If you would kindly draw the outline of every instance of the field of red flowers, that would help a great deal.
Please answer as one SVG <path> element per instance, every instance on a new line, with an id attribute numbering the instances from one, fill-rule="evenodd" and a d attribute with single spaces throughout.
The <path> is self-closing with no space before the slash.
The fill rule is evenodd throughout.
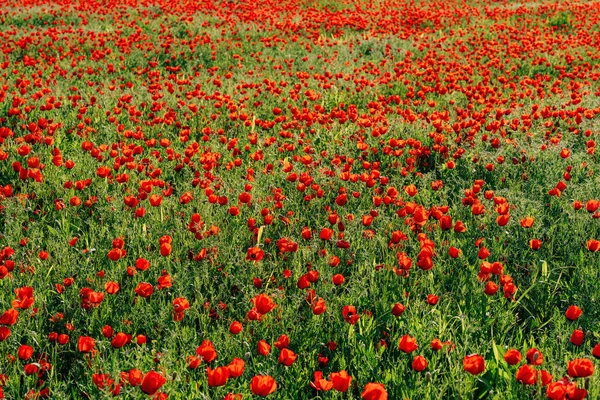
<path id="1" fill-rule="evenodd" d="M 596 1 L 356 0 L 139 0 L 1 0 L 0 17 L 0 398 L 249 399 L 565 399 L 600 398 L 600 377 L 594 370 L 600 355 L 600 167 L 595 150 L 600 128 L 600 2 Z"/>

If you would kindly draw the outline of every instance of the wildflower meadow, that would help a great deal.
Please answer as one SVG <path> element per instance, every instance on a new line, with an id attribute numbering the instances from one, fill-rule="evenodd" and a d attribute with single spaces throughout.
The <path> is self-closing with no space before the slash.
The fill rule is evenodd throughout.
<path id="1" fill-rule="evenodd" d="M 600 131 L 600 7 L 599 1 L 433 0 L 0 0 L 0 399 L 367 399 L 600 399 L 600 311 L 600 163 L 595 150 Z"/>

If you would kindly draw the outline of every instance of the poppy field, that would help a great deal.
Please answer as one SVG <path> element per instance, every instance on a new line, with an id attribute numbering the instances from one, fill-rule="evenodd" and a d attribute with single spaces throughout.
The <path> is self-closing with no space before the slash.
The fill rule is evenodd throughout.
<path id="1" fill-rule="evenodd" d="M 600 164 L 595 149 L 600 129 L 600 6 L 599 1 L 373 0 L 170 0 L 2 0 L 0 12 L 0 398 L 145 399 L 567 399 L 600 398 L 600 305 Z"/>

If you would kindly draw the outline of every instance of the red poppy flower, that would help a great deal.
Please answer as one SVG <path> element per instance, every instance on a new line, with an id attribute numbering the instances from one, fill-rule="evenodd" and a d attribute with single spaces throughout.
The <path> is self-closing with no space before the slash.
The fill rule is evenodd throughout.
<path id="1" fill-rule="evenodd" d="M 276 348 L 280 349 L 280 350 L 288 347 L 290 343 L 290 340 L 287 334 L 282 334 L 274 344 Z"/>
<path id="2" fill-rule="evenodd" d="M 227 367 L 229 370 L 229 376 L 233 378 L 235 378 L 241 376 L 244 371 L 245 367 L 245 361 L 239 358 L 233 358 L 233 359 Z"/>
<path id="3" fill-rule="evenodd" d="M 399 349 L 405 353 L 410 353 L 418 349 L 418 346 L 415 338 L 408 335 L 405 335 L 400 339 L 399 344 Z"/>
<path id="4" fill-rule="evenodd" d="M 403 304 L 399 303 L 395 303 L 392 307 L 392 315 L 394 315 L 396 317 L 400 317 L 404 312 L 406 308 Z"/>
<path id="5" fill-rule="evenodd" d="M 257 344 L 257 350 L 259 354 L 263 356 L 267 356 L 269 355 L 271 350 L 271 346 L 264 340 L 260 340 Z"/>
<path id="6" fill-rule="evenodd" d="M 19 314 L 17 310 L 13 308 L 14 309 L 10 309 L 3 313 L 0 317 L 0 325 L 4 325 L 9 326 L 14 325 L 17 321 Z"/>
<path id="7" fill-rule="evenodd" d="M 443 344 L 440 339 L 436 339 L 438 338 L 431 340 L 430 347 L 433 349 L 431 350 L 437 351 L 441 350 L 443 346 Z"/>
<path id="8" fill-rule="evenodd" d="M 539 350 L 535 348 L 530 348 L 526 353 L 526 358 L 529 364 L 534 365 L 542 365 L 544 360 L 544 358 L 542 354 Z"/>
<path id="9" fill-rule="evenodd" d="M 24 371 L 25 375 L 32 375 L 38 373 L 40 369 L 39 364 L 33 363 L 31 363 L 24 366 Z"/>
<path id="10" fill-rule="evenodd" d="M 169 243 L 162 243 L 160 246 L 160 252 L 161 256 L 165 257 L 171 254 L 172 250 L 172 245 Z"/>
<path id="11" fill-rule="evenodd" d="M 347 305 L 343 307 L 342 311 L 342 315 L 345 321 L 353 325 L 357 322 L 360 317 L 357 313 L 355 307 L 350 305 L 350 306 Z"/>
<path id="12" fill-rule="evenodd" d="M 191 355 L 190 354 L 187 358 L 187 368 L 192 370 L 197 369 L 200 365 L 202 361 L 202 358 Z"/>
<path id="13" fill-rule="evenodd" d="M 156 393 L 166 382 L 166 378 L 160 374 L 154 371 L 150 371 L 145 375 L 141 384 L 141 389 L 145 394 L 152 395 Z"/>
<path id="14" fill-rule="evenodd" d="M 550 383 L 551 383 L 553 378 L 551 374 L 547 371 L 542 369 L 540 374 L 541 376 L 541 382 L 542 386 L 546 386 Z"/>
<path id="15" fill-rule="evenodd" d="M 588 359 L 584 358 L 579 358 L 568 362 L 568 366 L 567 367 L 568 371 L 568 375 L 574 378 L 581 377 L 587 377 L 591 376 L 594 372 L 594 365 L 592 361 Z"/>
<path id="16" fill-rule="evenodd" d="M 489 296 L 496 294 L 499 288 L 498 285 L 491 281 L 488 281 L 486 284 L 484 291 L 485 294 Z"/>
<path id="17" fill-rule="evenodd" d="M 153 294 L 154 289 L 152 285 L 146 282 L 140 282 L 134 290 L 136 294 L 140 296 L 141 297 L 146 298 Z"/>
<path id="18" fill-rule="evenodd" d="M 143 258 L 140 258 L 136 260 L 135 266 L 138 270 L 143 271 L 147 270 L 150 266 L 150 262 L 147 260 Z"/>
<path id="19" fill-rule="evenodd" d="M 78 341 L 78 348 L 79 352 L 86 353 L 91 353 L 95 346 L 95 340 L 91 337 L 84 336 L 80 336 L 79 340 Z"/>
<path id="20" fill-rule="evenodd" d="M 588 251 L 594 252 L 598 252 L 596 251 L 600 250 L 600 241 L 593 239 L 591 239 L 587 241 L 587 247 Z"/>
<path id="21" fill-rule="evenodd" d="M 32 347 L 27 345 L 21 345 L 18 349 L 17 353 L 20 360 L 27 360 L 32 357 L 34 351 Z"/>
<path id="22" fill-rule="evenodd" d="M 213 345 L 211 341 L 209 340 L 204 340 L 201 344 L 196 350 L 196 354 L 201 357 L 205 362 L 209 363 L 216 359 L 217 355 L 217 354 Z"/>
<path id="23" fill-rule="evenodd" d="M 344 370 L 337 372 L 331 372 L 330 377 L 334 389 L 340 392 L 346 392 L 349 388 L 352 381 L 352 377 L 348 375 L 348 373 Z"/>
<path id="24" fill-rule="evenodd" d="M 420 372 L 426 369 L 428 364 L 427 359 L 426 361 L 425 357 L 418 355 L 420 356 L 415 356 L 413 360 L 411 365 L 412 369 L 418 372 Z"/>
<path id="25" fill-rule="evenodd" d="M 253 377 L 251 381 L 250 388 L 253 393 L 259 396 L 264 397 L 269 395 L 276 391 L 277 385 L 275 380 L 270 376 L 259 375 Z"/>
<path id="26" fill-rule="evenodd" d="M 584 333 L 583 331 L 579 329 L 575 329 L 572 334 L 570 338 L 570 342 L 574 345 L 576 346 L 580 346 L 583 344 L 584 338 Z"/>
<path id="27" fill-rule="evenodd" d="M 481 247 L 478 252 L 478 257 L 481 259 L 487 259 L 490 255 L 491 254 L 489 250 L 485 247 Z"/>
<path id="28" fill-rule="evenodd" d="M 280 364 L 282 364 L 286 366 L 290 366 L 294 363 L 298 356 L 292 350 L 285 348 L 283 348 L 280 352 L 278 360 Z"/>
<path id="29" fill-rule="evenodd" d="M 120 286 L 117 282 L 111 281 L 110 281 L 105 284 L 105 291 L 109 294 L 115 294 L 120 290 Z"/>
<path id="30" fill-rule="evenodd" d="M 510 365 L 515 365 L 519 363 L 521 361 L 522 357 L 521 352 L 516 349 L 508 349 L 504 355 L 504 357 L 505 361 Z"/>
<path id="31" fill-rule="evenodd" d="M 537 381 L 538 371 L 534 368 L 528 364 L 524 364 L 517 370 L 516 375 L 516 380 L 526 385 L 534 385 Z"/>
<path id="32" fill-rule="evenodd" d="M 529 241 L 529 245 L 532 250 L 539 250 L 541 246 L 542 243 L 540 239 L 532 239 Z"/>
<path id="33" fill-rule="evenodd" d="M 261 248 L 257 247 L 252 247 L 247 250 L 247 254 L 246 259 L 248 261 L 260 261 L 262 260 L 264 256 L 264 252 Z"/>
<path id="34" fill-rule="evenodd" d="M 229 330 L 229 332 L 235 335 L 239 334 L 243 329 L 243 324 L 237 321 L 233 321 L 230 325 Z"/>
<path id="35" fill-rule="evenodd" d="M 485 364 L 484 360 L 482 356 L 477 354 L 473 354 L 464 357 L 463 362 L 463 366 L 465 371 L 470 373 L 473 375 L 477 375 L 481 373 L 485 370 Z"/>
<path id="36" fill-rule="evenodd" d="M 108 258 L 112 261 L 117 261 L 124 256 L 124 250 L 116 248 L 112 248 L 108 253 Z"/>
<path id="37" fill-rule="evenodd" d="M 221 366 L 213 370 L 209 367 L 206 368 L 208 380 L 208 385 L 211 387 L 216 387 L 223 386 L 226 384 L 229 377 L 229 371 L 228 367 Z"/>
<path id="38" fill-rule="evenodd" d="M 321 240 L 327 241 L 331 239 L 334 233 L 332 229 L 328 228 L 323 228 L 320 233 L 319 236 Z"/>
<path id="39" fill-rule="evenodd" d="M 387 400 L 388 396 L 387 392 L 383 384 L 377 383 L 367 383 L 364 388 L 361 396 L 363 400 Z"/>
<path id="40" fill-rule="evenodd" d="M 457 221 L 455 224 L 453 229 L 455 233 L 462 233 L 466 232 L 466 228 L 463 222 L 461 221 Z"/>
<path id="41" fill-rule="evenodd" d="M 0 326 L 0 342 L 4 341 L 9 337 L 11 333 L 10 328 L 4 327 L 5 326 Z"/>
<path id="42" fill-rule="evenodd" d="M 332 276 L 332 282 L 334 285 L 339 286 L 343 284 L 345 280 L 344 276 L 341 274 L 336 274 Z"/>
<path id="43" fill-rule="evenodd" d="M 314 375 L 314 378 L 310 385 L 317 390 L 322 391 L 327 391 L 332 389 L 334 384 L 330 381 L 325 380 L 327 379 L 323 379 L 323 375 L 321 371 L 315 371 L 313 377 Z"/>
<path id="44" fill-rule="evenodd" d="M 550 383 L 546 389 L 546 395 L 548 399 L 553 400 L 560 400 L 571 399 L 575 395 L 576 385 L 575 383 L 568 382 L 564 380 L 558 380 L 560 381 Z"/>
<path id="45" fill-rule="evenodd" d="M 262 314 L 262 315 L 266 314 L 276 307 L 276 305 L 270 297 L 266 294 L 259 294 L 251 300 L 258 313 Z"/>
<path id="46" fill-rule="evenodd" d="M 130 342 L 130 336 L 124 333 L 120 332 L 118 332 L 111 341 L 111 346 L 114 348 L 121 348 L 125 345 Z"/>
<path id="47" fill-rule="evenodd" d="M 520 220 L 520 225 L 524 228 L 530 228 L 532 227 L 534 222 L 534 218 L 529 216 Z"/>
<path id="48" fill-rule="evenodd" d="M 450 247 L 448 253 L 450 257 L 455 259 L 459 257 L 460 257 L 461 251 L 461 250 L 455 247 Z"/>

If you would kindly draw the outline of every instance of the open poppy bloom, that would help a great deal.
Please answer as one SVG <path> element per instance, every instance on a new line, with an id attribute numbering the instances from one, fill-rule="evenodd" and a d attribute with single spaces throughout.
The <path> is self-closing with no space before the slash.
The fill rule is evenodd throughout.
<path id="1" fill-rule="evenodd" d="M 356 308 L 353 306 L 344 306 L 342 310 L 342 315 L 345 321 L 353 325 L 358 321 L 360 317 L 356 312 Z"/>
<path id="2" fill-rule="evenodd" d="M 246 259 L 248 261 L 257 261 L 257 262 L 262 260 L 264 256 L 264 251 L 259 247 L 252 247 L 247 250 L 247 254 Z"/>
<path id="3" fill-rule="evenodd" d="M 383 384 L 377 383 L 370 383 L 366 384 L 360 397 L 364 400 L 388 400 L 388 394 Z"/>
<path id="4" fill-rule="evenodd" d="M 141 384 L 141 389 L 145 394 L 152 395 L 156 393 L 166 382 L 166 378 L 162 375 L 154 371 L 150 371 L 145 375 Z"/>
<path id="5" fill-rule="evenodd" d="M 478 375 L 485 370 L 485 363 L 483 357 L 477 354 L 473 354 L 464 357 L 463 362 L 463 366 L 465 371 L 473 375 Z"/>
<path id="6" fill-rule="evenodd" d="M 591 376 L 594 372 L 594 365 L 592 361 L 588 359 L 584 358 L 579 358 L 568 362 L 568 366 L 567 367 L 569 376 L 576 378 L 579 377 L 587 377 Z"/>
<path id="7" fill-rule="evenodd" d="M 323 375 L 321 371 L 315 371 L 314 374 L 314 378 L 312 382 L 309 384 L 315 389 L 321 391 L 327 391 L 332 389 L 333 388 L 333 384 L 332 382 L 325 379 L 323 379 Z"/>
<path id="8" fill-rule="evenodd" d="M 263 315 L 268 313 L 276 307 L 276 305 L 273 300 L 269 295 L 265 294 L 260 294 L 255 296 L 252 300 L 254 307 L 258 313 Z"/>
<path id="9" fill-rule="evenodd" d="M 255 394 L 262 397 L 265 397 L 275 392 L 278 386 L 272 376 L 259 375 L 252 378 L 250 386 L 250 390 Z"/>
<path id="10" fill-rule="evenodd" d="M 416 350 L 417 350 L 418 346 L 415 338 L 408 335 L 405 335 L 400 339 L 399 344 L 399 348 L 402 352 L 406 353 L 410 353 Z"/>
<path id="11" fill-rule="evenodd" d="M 212 387 L 224 386 L 227 382 L 230 372 L 228 367 L 224 367 L 220 366 L 213 370 L 209 367 L 205 370 L 207 371 L 208 383 L 209 386 Z"/>

